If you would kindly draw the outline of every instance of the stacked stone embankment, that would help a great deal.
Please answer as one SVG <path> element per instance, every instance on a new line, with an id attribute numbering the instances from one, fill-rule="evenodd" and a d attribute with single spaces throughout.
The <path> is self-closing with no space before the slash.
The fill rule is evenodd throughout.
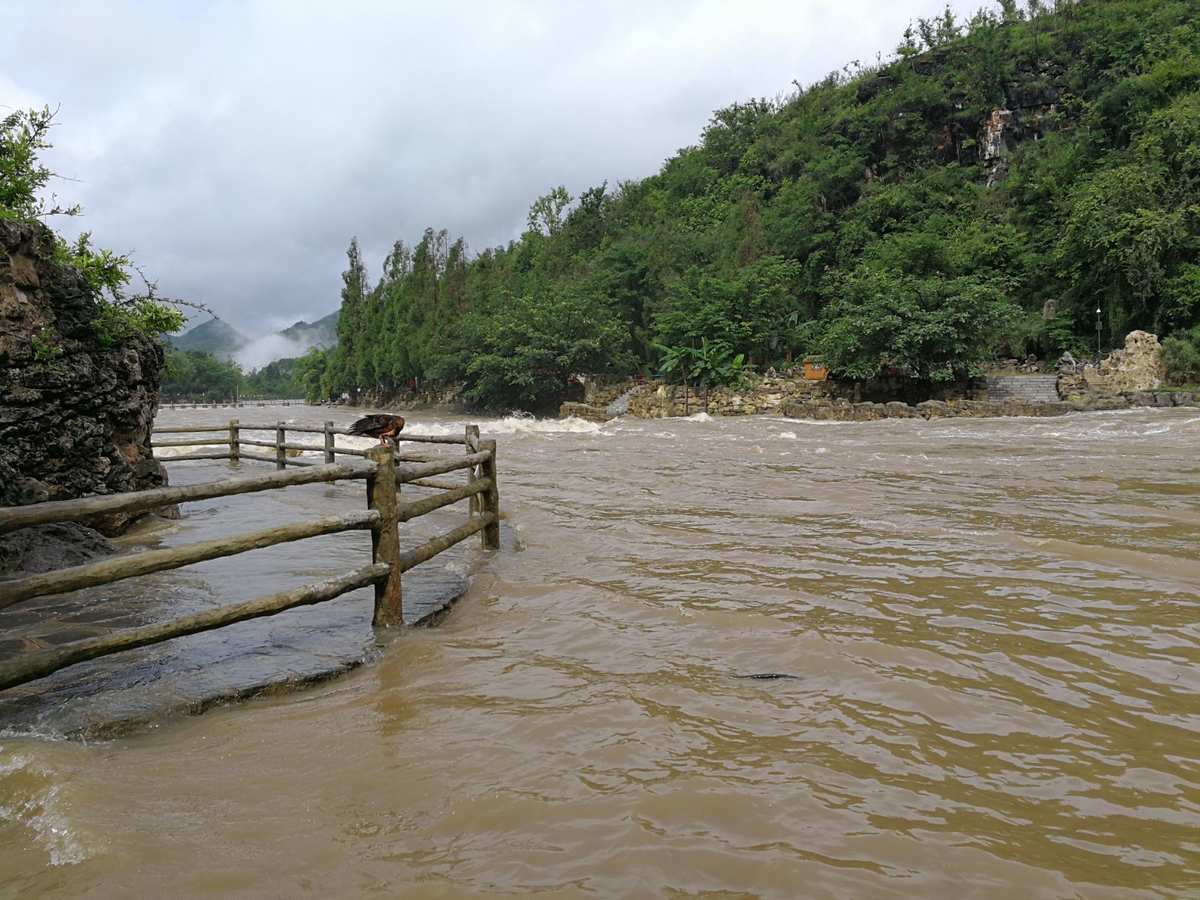
<path id="1" fill-rule="evenodd" d="M 786 417 L 819 421 L 873 421 L 889 419 L 982 418 L 1015 416 L 1034 417 L 1048 417 L 1064 415 L 1072 411 L 1070 404 L 1058 402 L 1029 402 L 1018 400 L 1005 400 L 1001 401 L 961 399 L 957 400 L 929 400 L 913 405 L 896 401 L 883 403 L 835 401 L 829 402 L 802 400 L 790 400 L 782 404 L 781 411 Z"/>
<path id="2" fill-rule="evenodd" d="M 1017 376 L 990 376 L 986 378 L 987 399 L 994 401 L 1015 401 L 1027 403 L 1058 403 L 1061 399 L 1057 387 L 1058 375 L 1019 375 Z"/>

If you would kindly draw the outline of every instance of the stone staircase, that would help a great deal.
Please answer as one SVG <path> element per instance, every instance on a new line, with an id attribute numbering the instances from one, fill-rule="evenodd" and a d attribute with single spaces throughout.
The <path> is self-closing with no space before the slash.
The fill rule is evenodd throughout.
<path id="1" fill-rule="evenodd" d="M 1058 375 L 1023 375 L 1019 376 L 987 376 L 987 398 L 992 401 L 1014 400 L 1029 403 L 1044 403 L 1059 402 L 1060 398 L 1057 389 Z"/>

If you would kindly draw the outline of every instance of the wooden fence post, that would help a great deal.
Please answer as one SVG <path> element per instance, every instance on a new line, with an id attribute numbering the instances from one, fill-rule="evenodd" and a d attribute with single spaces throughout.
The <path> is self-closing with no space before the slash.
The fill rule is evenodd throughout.
<path id="1" fill-rule="evenodd" d="M 335 445 L 335 436 L 333 433 L 334 422 L 327 420 L 324 424 L 324 460 L 327 465 L 336 462 L 334 449 Z"/>
<path id="2" fill-rule="evenodd" d="M 276 432 L 276 468 L 282 470 L 286 468 L 286 451 L 284 445 L 286 441 L 285 422 L 278 422 Z"/>
<path id="3" fill-rule="evenodd" d="M 467 424 L 465 430 L 466 454 L 473 454 L 479 452 L 479 425 Z M 479 495 L 472 495 L 469 499 L 469 517 L 474 515 L 480 511 L 480 500 Z M 469 485 L 478 479 L 478 467 L 472 465 L 467 471 L 467 481 Z"/>
<path id="4" fill-rule="evenodd" d="M 391 569 L 388 579 L 375 585 L 375 603 L 373 621 L 374 627 L 390 627 L 403 624 L 402 609 L 402 588 L 399 564 L 400 555 L 398 513 L 400 485 L 397 481 L 394 454 L 391 447 L 386 445 L 370 448 L 365 457 L 376 464 L 376 471 L 367 479 L 368 507 L 381 513 L 378 527 L 372 530 L 372 563 L 387 563 Z"/>
<path id="5" fill-rule="evenodd" d="M 482 473 L 484 477 L 491 479 L 491 487 L 481 496 L 483 513 L 495 514 L 495 520 L 483 529 L 483 537 L 484 548 L 498 550 L 500 546 L 500 535 L 499 516 L 500 510 L 496 458 L 497 441 L 493 440 L 480 441 L 480 450 L 489 451 L 489 457 L 482 464 Z"/>
<path id="6" fill-rule="evenodd" d="M 240 431 L 239 420 L 235 418 L 230 420 L 229 425 L 229 434 L 230 460 L 236 462 L 240 460 Z"/>

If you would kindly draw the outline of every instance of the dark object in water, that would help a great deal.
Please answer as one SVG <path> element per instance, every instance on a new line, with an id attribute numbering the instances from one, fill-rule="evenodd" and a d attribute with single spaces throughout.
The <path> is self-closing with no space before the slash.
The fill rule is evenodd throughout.
<path id="1" fill-rule="evenodd" d="M 746 679 L 765 680 L 790 679 L 798 679 L 800 676 L 784 673 L 758 673 L 743 675 L 738 675 L 734 677 Z"/>
<path id="2" fill-rule="evenodd" d="M 67 567 L 81 565 L 118 552 L 118 548 L 97 531 L 77 523 L 65 522 L 28 527 L 0 537 L 0 575 L 44 573 Z"/>
<path id="3" fill-rule="evenodd" d="M 384 414 L 377 414 L 363 417 L 354 422 L 349 429 L 350 434 L 379 438 L 381 445 L 387 441 L 396 441 L 405 424 L 405 419 L 399 416 Z"/>

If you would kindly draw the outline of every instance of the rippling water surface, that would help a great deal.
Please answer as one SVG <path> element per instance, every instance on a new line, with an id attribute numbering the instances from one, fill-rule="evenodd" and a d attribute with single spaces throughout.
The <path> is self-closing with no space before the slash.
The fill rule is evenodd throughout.
<path id="1" fill-rule="evenodd" d="M 600 896 L 1072 897 L 1197 896 L 1200 883 L 1200 416 L 1195 410 L 1145 410 L 1054 419 L 817 424 L 777 419 L 481 423 L 500 440 L 501 488 L 510 548 L 492 558 L 464 550 L 470 590 L 439 627 L 408 631 L 346 677 L 305 689 L 162 721 L 121 738 L 91 742 L 0 736 L 0 893 L 9 896 Z M 256 594 L 281 567 L 310 579 L 327 564 L 320 555 L 293 544 L 238 572 Z M 228 418 L 228 410 L 164 412 L 163 423 Z M 328 513 L 328 494 L 299 493 L 296 508 Z M 370 599 L 349 599 L 365 647 Z M 461 419 L 410 426 L 461 430 Z"/>

